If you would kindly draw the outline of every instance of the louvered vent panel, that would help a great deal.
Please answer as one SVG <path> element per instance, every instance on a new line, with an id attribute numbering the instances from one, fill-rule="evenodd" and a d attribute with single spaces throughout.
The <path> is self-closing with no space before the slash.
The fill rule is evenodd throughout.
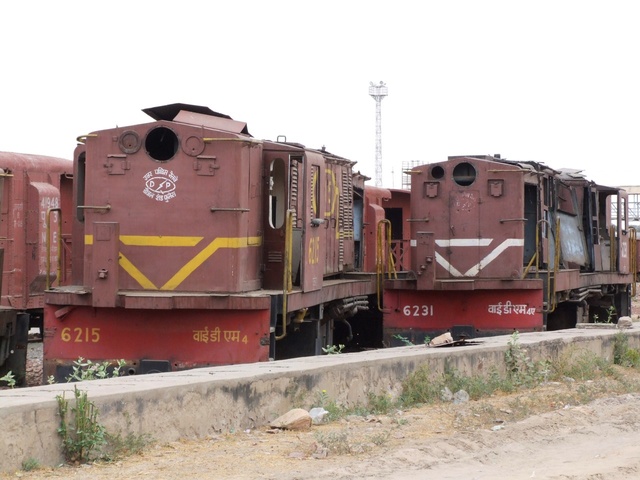
<path id="1" fill-rule="evenodd" d="M 299 162 L 291 159 L 290 166 L 290 207 L 293 211 L 293 222 L 294 226 L 297 225 L 298 201 L 298 170 Z"/>
<path id="2" fill-rule="evenodd" d="M 283 255 L 281 251 L 269 251 L 267 255 L 267 262 L 270 263 L 282 263 L 283 259 Z"/>
<path id="3" fill-rule="evenodd" d="M 353 208 L 352 206 L 353 190 L 352 178 L 350 170 L 345 170 L 342 175 L 342 189 L 340 201 L 341 203 L 341 217 L 343 221 L 343 225 L 342 234 L 343 238 L 353 238 Z"/>

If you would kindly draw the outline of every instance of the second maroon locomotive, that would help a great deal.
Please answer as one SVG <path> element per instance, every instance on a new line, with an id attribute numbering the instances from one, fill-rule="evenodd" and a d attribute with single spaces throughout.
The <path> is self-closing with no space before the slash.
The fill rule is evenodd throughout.
<path id="1" fill-rule="evenodd" d="M 538 162 L 518 162 L 490 156 L 462 156 L 414 168 L 411 172 L 411 219 L 412 265 L 401 279 L 387 281 L 384 297 L 385 316 L 384 323 L 387 344 L 399 344 L 398 337 L 417 341 L 449 331 L 454 338 L 570 328 L 581 322 L 614 321 L 621 316 L 630 314 L 630 296 L 637 270 L 635 231 L 627 225 L 627 195 L 624 190 L 598 185 L 576 171 L 552 169 Z"/>

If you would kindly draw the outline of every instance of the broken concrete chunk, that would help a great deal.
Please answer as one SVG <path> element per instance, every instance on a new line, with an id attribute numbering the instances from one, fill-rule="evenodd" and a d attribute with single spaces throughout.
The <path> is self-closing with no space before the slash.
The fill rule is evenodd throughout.
<path id="1" fill-rule="evenodd" d="M 627 316 L 623 316 L 618 319 L 617 324 L 617 328 L 620 329 L 632 328 L 633 326 L 633 322 L 631 317 Z"/>
<path id="2" fill-rule="evenodd" d="M 310 429 L 312 421 L 311 417 L 307 411 L 301 408 L 293 409 L 272 421 L 269 425 L 270 427 L 275 428 L 291 430 L 301 430 Z"/>
<path id="3" fill-rule="evenodd" d="M 443 345 L 451 343 L 453 343 L 453 339 L 450 333 L 448 332 L 447 332 L 443 334 L 436 337 L 430 341 L 429 346 L 436 346 Z"/>

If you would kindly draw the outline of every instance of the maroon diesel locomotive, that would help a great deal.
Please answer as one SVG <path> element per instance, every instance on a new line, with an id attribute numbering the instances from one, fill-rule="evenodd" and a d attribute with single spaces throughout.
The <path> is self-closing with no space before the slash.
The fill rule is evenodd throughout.
<path id="1" fill-rule="evenodd" d="M 18 385 L 24 383 L 28 333 L 29 327 L 42 329 L 44 298 L 44 291 L 47 286 L 63 282 L 69 273 L 69 257 L 71 234 L 71 223 L 63 221 L 61 210 L 70 208 L 73 164 L 70 160 L 39 155 L 0 152 L 0 268 L 2 268 L 1 287 L 0 332 L 0 377 L 11 370 Z"/>
<path id="2" fill-rule="evenodd" d="M 363 273 L 364 176 L 352 171 L 355 163 L 322 150 L 313 150 L 292 142 L 256 140 L 249 134 L 246 124 L 200 106 L 174 104 L 143 110 L 154 119 L 149 123 L 100 131 L 81 137 L 74 155 L 72 274 L 70 280 L 47 291 L 44 324 L 44 375 L 65 378 L 78 356 L 96 361 L 124 359 L 130 374 L 164 371 L 319 354 L 324 347 L 348 340 L 354 335 L 349 321 L 369 308 L 370 298 L 376 291 L 375 276 Z"/>
<path id="3" fill-rule="evenodd" d="M 628 224 L 626 191 L 597 185 L 574 171 L 557 171 L 537 162 L 517 162 L 489 156 L 466 156 L 413 168 L 411 191 L 365 187 L 366 177 L 352 170 L 355 163 L 330 153 L 285 141 L 255 140 L 245 124 L 200 106 L 174 104 L 144 110 L 154 120 L 148 123 L 99 131 L 80 137 L 73 159 L 73 189 L 60 202 L 67 213 L 57 231 L 72 231 L 71 268 L 51 277 L 44 299 L 44 377 L 66 378 L 79 356 L 97 361 L 125 360 L 129 375 L 322 354 L 325 347 L 344 343 L 359 348 L 418 343 L 448 330 L 457 338 L 574 327 L 579 322 L 607 321 L 630 313 L 630 297 L 638 269 L 637 238 Z"/>
<path id="4" fill-rule="evenodd" d="M 576 172 L 555 170 L 540 163 L 508 161 L 497 156 L 457 156 L 442 162 L 425 165 L 412 169 L 411 197 L 412 267 L 408 273 L 386 281 L 384 295 L 384 332 L 386 345 L 399 345 L 404 337 L 416 342 L 450 330 L 454 339 L 507 333 L 572 328 L 579 322 L 609 321 L 630 313 L 630 297 L 638 269 L 635 230 L 629 228 L 627 196 L 625 190 L 597 185 Z"/>

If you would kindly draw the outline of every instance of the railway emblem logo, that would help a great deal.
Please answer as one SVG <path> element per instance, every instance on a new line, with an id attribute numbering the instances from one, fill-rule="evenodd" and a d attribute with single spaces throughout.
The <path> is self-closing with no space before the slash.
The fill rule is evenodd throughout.
<path id="1" fill-rule="evenodd" d="M 173 172 L 161 167 L 159 167 L 146 173 L 143 178 L 145 182 L 145 186 L 143 192 L 146 196 L 160 202 L 167 202 L 176 197 L 176 192 L 178 177 Z"/>

